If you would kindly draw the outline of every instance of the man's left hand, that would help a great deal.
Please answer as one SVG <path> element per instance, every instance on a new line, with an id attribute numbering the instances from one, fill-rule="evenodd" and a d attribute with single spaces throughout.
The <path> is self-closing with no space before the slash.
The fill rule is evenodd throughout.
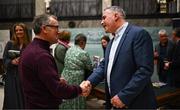
<path id="1" fill-rule="evenodd" d="M 119 108 L 124 108 L 125 106 L 125 105 L 120 99 L 118 96 L 119 95 L 115 95 L 111 100 L 111 103 L 114 107 Z"/>

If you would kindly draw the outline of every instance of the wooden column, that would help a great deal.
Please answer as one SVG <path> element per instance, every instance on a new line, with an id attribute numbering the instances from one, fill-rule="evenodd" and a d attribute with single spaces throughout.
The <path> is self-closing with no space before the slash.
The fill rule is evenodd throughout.
<path id="1" fill-rule="evenodd" d="M 35 11 L 35 15 L 39 15 L 45 13 L 46 9 L 46 4 L 44 0 L 35 0 L 35 9 L 36 7 Z"/>
<path id="2" fill-rule="evenodd" d="M 103 10 L 103 9 L 112 5 L 111 2 L 112 4 L 112 0 L 102 0 L 103 4 L 102 2 L 102 12 Z"/>

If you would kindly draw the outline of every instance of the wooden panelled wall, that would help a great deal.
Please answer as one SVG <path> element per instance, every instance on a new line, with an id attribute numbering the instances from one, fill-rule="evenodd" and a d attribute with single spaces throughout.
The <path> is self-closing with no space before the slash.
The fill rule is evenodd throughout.
<path id="1" fill-rule="evenodd" d="M 146 17 L 147 18 L 167 18 L 180 17 L 180 13 L 178 12 L 177 11 L 177 0 L 112 0 L 112 5 L 117 5 L 122 7 L 125 11 L 127 15 L 127 17 L 133 18 L 142 18 Z"/>
<path id="2" fill-rule="evenodd" d="M 98 17 L 100 18 L 102 14 L 102 0 L 51 0 L 50 5 L 50 13 L 55 15 L 59 17 L 57 18 L 64 19 L 97 19 Z"/>
<path id="3" fill-rule="evenodd" d="M 112 5 L 118 5 L 122 7 L 126 12 L 127 16 L 127 18 L 167 18 L 180 17 L 180 13 L 178 12 L 177 11 L 177 0 L 112 0 Z M 102 11 L 102 4 L 103 0 L 51 0 L 49 10 L 50 13 L 56 15 L 59 19 L 64 20 L 76 20 L 76 19 L 80 20 L 84 20 L 89 19 L 87 20 L 97 19 L 101 19 Z M 23 21 L 27 20 L 32 21 L 32 20 L 35 15 L 35 0 L 0 0 L 0 21 L 6 21 L 10 20 L 19 21 L 23 20 Z"/>
<path id="4" fill-rule="evenodd" d="M 35 13 L 35 0 L 0 0 L 0 20 L 9 20 L 7 19 L 11 20 L 16 19 L 16 20 L 21 19 L 29 19 L 34 17 Z"/>

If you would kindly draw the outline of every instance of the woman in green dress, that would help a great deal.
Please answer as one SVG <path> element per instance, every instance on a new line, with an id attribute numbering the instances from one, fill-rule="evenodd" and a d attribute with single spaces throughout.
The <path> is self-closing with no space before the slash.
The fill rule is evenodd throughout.
<path id="1" fill-rule="evenodd" d="M 78 85 L 84 80 L 86 75 L 91 71 L 93 67 L 92 66 L 92 62 L 91 62 L 89 54 L 84 50 L 86 44 L 86 40 L 87 40 L 86 36 L 82 34 L 78 34 L 75 38 L 75 45 L 71 47 L 67 50 L 65 58 L 65 62 L 64 69 L 62 73 L 62 77 L 64 77 L 68 84 L 74 84 Z M 68 100 L 64 100 L 64 104 L 63 102 L 60 106 L 60 109 L 84 109 L 86 108 L 86 104 L 85 97 L 79 96 L 79 97 L 74 99 Z"/>

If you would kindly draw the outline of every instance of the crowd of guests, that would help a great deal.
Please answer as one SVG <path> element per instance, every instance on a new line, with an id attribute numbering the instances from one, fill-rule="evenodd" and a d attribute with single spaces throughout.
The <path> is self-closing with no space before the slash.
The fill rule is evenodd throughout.
<path id="1" fill-rule="evenodd" d="M 93 87 L 103 81 L 105 82 L 106 101 L 105 106 L 107 109 L 128 108 L 132 108 L 136 109 L 140 108 L 144 108 L 152 109 L 157 108 L 156 98 L 152 87 L 151 78 L 153 71 L 153 59 L 157 60 L 159 80 L 166 83 L 174 87 L 180 87 L 180 61 L 180 28 L 173 29 L 173 35 L 172 40 L 169 40 L 167 32 L 163 29 L 158 32 L 160 42 L 156 45 L 153 53 L 153 45 L 151 37 L 147 31 L 142 28 L 132 25 L 126 21 L 126 15 L 123 9 L 117 6 L 112 6 L 104 9 L 101 23 L 105 31 L 112 34 L 112 39 L 107 36 L 102 36 L 101 41 L 103 52 L 103 59 L 94 71 L 90 56 L 85 49 L 87 38 L 84 34 L 79 34 L 75 36 L 74 45 L 70 46 L 71 33 L 67 30 L 59 31 L 59 23 L 55 15 L 44 14 L 36 16 L 33 21 L 33 28 L 35 35 L 34 39 L 31 42 L 26 25 L 22 23 L 15 24 L 11 30 L 12 35 L 11 40 L 7 42 L 3 56 L 3 61 L 6 69 L 6 73 L 4 95 L 4 100 L 3 109 L 19 109 L 23 108 L 28 109 L 86 109 L 86 99 Z M 56 46 L 54 52 L 54 56 L 52 55 L 49 46 L 56 43 Z"/>
<path id="2" fill-rule="evenodd" d="M 169 37 L 167 31 L 163 29 L 160 30 L 158 34 L 159 36 L 159 43 L 155 45 L 154 53 L 154 57 L 157 63 L 157 74 L 158 72 L 159 81 L 168 84 L 170 86 L 176 87 L 180 87 L 180 82 L 179 84 L 180 79 L 179 74 L 180 61 L 179 57 L 180 53 L 179 46 L 180 33 L 180 29 L 179 28 L 175 28 L 172 33 L 172 37 Z"/>

